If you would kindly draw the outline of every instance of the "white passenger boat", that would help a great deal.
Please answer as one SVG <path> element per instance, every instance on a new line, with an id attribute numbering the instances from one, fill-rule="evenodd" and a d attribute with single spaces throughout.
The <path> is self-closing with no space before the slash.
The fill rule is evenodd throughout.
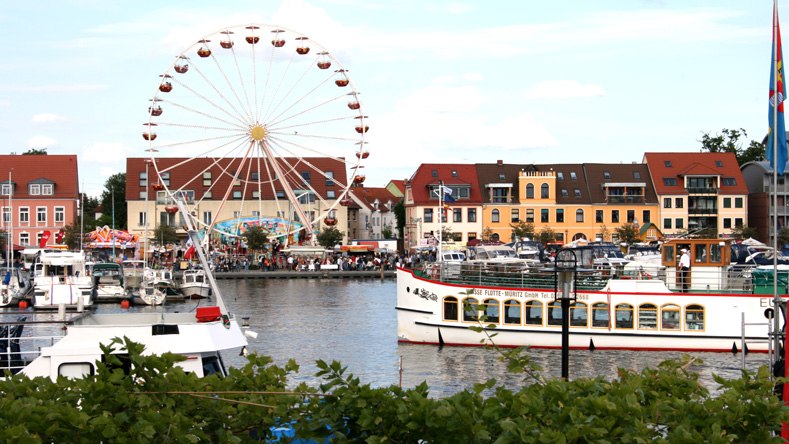
<path id="1" fill-rule="evenodd" d="M 32 298 L 32 306 L 37 309 L 58 309 L 62 304 L 69 308 L 86 308 L 93 305 L 93 285 L 91 277 L 87 275 L 85 268 L 85 256 L 83 252 L 58 251 L 41 251 L 33 265 L 34 272 L 33 279 L 34 286 Z"/>
<path id="2" fill-rule="evenodd" d="M 93 281 L 94 298 L 96 303 L 105 302 L 117 302 L 128 298 L 126 291 L 122 266 L 114 262 L 103 262 L 101 263 L 96 263 L 92 265 L 91 277 Z"/>
<path id="3" fill-rule="evenodd" d="M 770 273 L 759 281 L 757 271 L 744 271 L 731 265 L 729 241 L 693 239 L 668 241 L 662 248 L 662 272 L 659 277 L 643 273 L 630 275 L 616 274 L 596 266 L 591 247 L 578 247 L 577 254 L 586 259 L 580 261 L 571 287 L 576 297 L 569 310 L 570 348 L 589 349 L 670 350 L 723 352 L 736 350 L 767 351 L 770 320 L 766 318 L 773 304 L 772 269 L 759 272 Z M 555 272 L 552 268 L 508 271 L 502 267 L 490 268 L 466 262 L 459 273 L 446 273 L 441 264 L 429 264 L 426 270 L 397 269 L 397 286 L 398 338 L 399 342 L 451 345 L 478 345 L 485 336 L 471 328 L 481 326 L 495 335 L 492 342 L 505 347 L 525 346 L 548 348 L 561 348 L 562 305 L 556 298 Z M 680 248 L 690 249 L 692 265 L 686 279 L 688 290 L 683 293 L 682 276 L 676 271 Z M 786 277 L 783 273 L 778 293 L 787 294 Z"/>
<path id="4" fill-rule="evenodd" d="M 189 269 L 182 272 L 182 281 L 180 285 L 180 292 L 187 298 L 206 298 L 210 296 L 211 292 L 211 288 L 207 280 L 205 271 L 201 269 Z"/>

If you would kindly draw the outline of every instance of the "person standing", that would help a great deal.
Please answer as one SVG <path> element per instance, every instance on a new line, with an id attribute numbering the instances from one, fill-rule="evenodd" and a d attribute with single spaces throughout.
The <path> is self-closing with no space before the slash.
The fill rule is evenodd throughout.
<path id="1" fill-rule="evenodd" d="M 679 262 L 680 277 L 680 281 L 682 292 L 688 292 L 689 286 L 690 257 L 689 253 L 687 249 L 684 248 L 680 250 L 681 256 Z"/>

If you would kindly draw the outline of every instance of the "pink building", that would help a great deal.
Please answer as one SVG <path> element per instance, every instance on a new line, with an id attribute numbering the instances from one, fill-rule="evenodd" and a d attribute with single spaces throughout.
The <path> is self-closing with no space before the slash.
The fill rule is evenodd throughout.
<path id="1" fill-rule="evenodd" d="M 13 233 L 13 243 L 22 246 L 38 246 L 40 239 L 48 232 L 52 234 L 46 245 L 56 244 L 56 232 L 77 221 L 79 197 L 77 155 L 0 155 L 0 230 Z"/>

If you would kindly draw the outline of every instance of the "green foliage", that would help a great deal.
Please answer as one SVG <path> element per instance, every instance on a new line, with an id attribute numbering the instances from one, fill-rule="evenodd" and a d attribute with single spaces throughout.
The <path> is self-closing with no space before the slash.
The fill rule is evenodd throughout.
<path id="1" fill-rule="evenodd" d="M 22 155 L 47 155 L 47 148 L 32 148 L 27 151 L 23 152 Z"/>
<path id="2" fill-rule="evenodd" d="M 393 230 L 388 226 L 383 226 L 381 230 L 382 237 L 385 239 L 391 239 L 393 235 Z"/>
<path id="3" fill-rule="evenodd" d="M 513 237 L 518 239 L 525 238 L 534 239 L 535 235 L 535 231 L 533 223 L 522 221 L 524 220 L 520 220 L 515 224 L 509 224 L 513 231 Z"/>
<path id="4" fill-rule="evenodd" d="M 258 226 L 252 226 L 247 228 L 246 232 L 241 236 L 245 238 L 248 248 L 254 251 L 258 251 L 263 250 L 268 241 L 268 231 Z"/>
<path id="5" fill-rule="evenodd" d="M 99 200 L 103 210 L 102 216 L 97 223 L 101 226 L 106 225 L 112 227 L 114 218 L 114 228 L 123 230 L 127 230 L 127 210 L 125 193 L 126 183 L 126 173 L 118 173 L 109 177 L 105 183 L 105 188 Z"/>
<path id="6" fill-rule="evenodd" d="M 404 236 L 404 229 L 406 222 L 406 212 L 403 198 L 396 203 L 393 208 L 397 223 L 396 226 L 398 234 L 398 238 L 402 239 Z"/>
<path id="7" fill-rule="evenodd" d="M 708 133 L 704 133 L 700 141 L 702 145 L 702 149 L 711 152 L 731 152 L 735 154 L 739 165 L 752 161 L 759 161 L 765 159 L 765 148 L 764 143 L 751 140 L 747 149 L 743 149 L 740 138 L 747 138 L 747 132 L 743 129 L 735 130 L 723 129 L 721 134 L 717 134 L 713 137 Z"/>
<path id="8" fill-rule="evenodd" d="M 82 239 L 84 244 L 85 240 L 83 234 L 80 229 L 79 225 L 75 224 L 71 224 L 73 225 L 68 225 L 64 228 L 65 234 L 64 233 L 63 243 L 68 246 L 69 249 L 74 250 L 78 250 L 80 247 L 80 240 Z"/>
<path id="9" fill-rule="evenodd" d="M 153 231 L 152 243 L 159 245 L 164 245 L 178 242 L 178 237 L 177 232 L 175 228 L 169 225 L 163 224 L 159 224 Z"/>
<path id="10" fill-rule="evenodd" d="M 736 240 L 741 240 L 753 237 L 754 238 L 758 237 L 758 231 L 756 228 L 750 227 L 743 225 L 738 225 L 732 229 L 732 235 Z"/>
<path id="11" fill-rule="evenodd" d="M 639 240 L 639 229 L 631 223 L 627 223 L 615 228 L 614 231 L 617 235 L 620 242 L 625 242 L 628 246 Z"/>
<path id="12" fill-rule="evenodd" d="M 490 379 L 442 400 L 432 398 L 425 382 L 409 389 L 395 386 L 376 388 L 362 382 L 338 362 L 317 361 L 319 387 L 287 382 L 299 369 L 293 360 L 279 368 L 266 356 L 250 355 L 244 368 L 231 368 L 227 377 L 210 376 L 200 379 L 174 365 L 183 358 L 174 355 L 144 356 L 142 346 L 123 338 L 103 347 L 105 355 L 95 374 L 79 380 L 60 378 L 55 384 L 47 378 L 28 379 L 19 375 L 0 380 L 0 442 L 68 443 L 119 442 L 210 442 L 245 443 L 271 439 L 270 427 L 290 423 L 300 438 L 344 442 L 390 443 L 426 442 L 502 443 L 671 442 L 782 442 L 774 434 L 789 417 L 789 412 L 772 393 L 773 384 L 765 367 L 754 373 L 743 371 L 739 379 L 714 378 L 719 386 L 714 395 L 702 385 L 692 367 L 700 362 L 688 357 L 638 372 L 621 369 L 609 379 L 598 377 L 568 381 L 542 378 L 523 348 L 501 352 L 510 370 L 525 373 L 524 385 L 504 387 Z M 131 372 L 125 375 L 117 352 L 126 350 Z"/>
<path id="13" fill-rule="evenodd" d="M 329 249 L 340 243 L 344 237 L 344 233 L 334 227 L 327 227 L 318 234 L 316 238 L 319 244 L 320 245 L 327 249 Z"/>
<path id="14" fill-rule="evenodd" d="M 544 244 L 556 241 L 556 234 L 551 228 L 547 227 L 543 227 L 537 235 L 538 240 Z"/>

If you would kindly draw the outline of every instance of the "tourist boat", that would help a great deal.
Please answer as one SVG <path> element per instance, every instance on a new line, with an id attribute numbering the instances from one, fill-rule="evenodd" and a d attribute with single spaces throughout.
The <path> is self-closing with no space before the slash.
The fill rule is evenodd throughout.
<path id="1" fill-rule="evenodd" d="M 568 294 L 576 296 L 569 309 L 570 347 L 577 349 L 609 349 L 707 351 L 767 351 L 773 301 L 772 274 L 759 282 L 750 271 L 731 265 L 729 241 L 718 239 L 675 239 L 664 244 L 662 250 L 662 271 L 659 275 L 614 273 L 595 264 L 593 247 L 585 246 L 569 250 L 579 257 Z M 519 268 L 509 271 L 501 266 L 493 268 L 466 262 L 459 273 L 446 273 L 441 263 L 430 264 L 423 270 L 397 269 L 397 286 L 398 338 L 400 342 L 445 345 L 478 345 L 487 337 L 483 333 L 494 334 L 491 342 L 504 347 L 529 346 L 539 348 L 561 348 L 562 313 L 556 290 L 558 274 L 551 263 L 541 269 L 531 268 L 526 272 Z M 686 279 L 688 290 L 684 292 L 677 264 L 681 248 L 690 249 L 692 265 Z M 778 292 L 783 295 L 788 293 L 784 277 Z M 476 332 L 474 327 L 483 327 L 484 333 Z"/>
<path id="2" fill-rule="evenodd" d="M 101 262 L 92 264 L 91 278 L 93 279 L 93 287 L 94 299 L 96 303 L 107 302 L 118 302 L 128 298 L 126 291 L 122 266 L 114 262 Z"/>
<path id="3" fill-rule="evenodd" d="M 85 268 L 85 256 L 83 252 L 58 251 L 41 251 L 33 265 L 33 280 L 34 286 L 31 300 L 34 308 L 39 309 L 57 309 L 64 304 L 66 308 L 74 308 L 78 309 L 90 307 L 93 303 L 93 283 L 91 277 L 87 275 Z"/>
<path id="4" fill-rule="evenodd" d="M 202 269 L 189 269 L 182 272 L 182 281 L 180 285 L 180 290 L 184 297 L 189 298 L 208 298 L 211 294 L 211 288 L 206 278 L 206 272 Z"/>

